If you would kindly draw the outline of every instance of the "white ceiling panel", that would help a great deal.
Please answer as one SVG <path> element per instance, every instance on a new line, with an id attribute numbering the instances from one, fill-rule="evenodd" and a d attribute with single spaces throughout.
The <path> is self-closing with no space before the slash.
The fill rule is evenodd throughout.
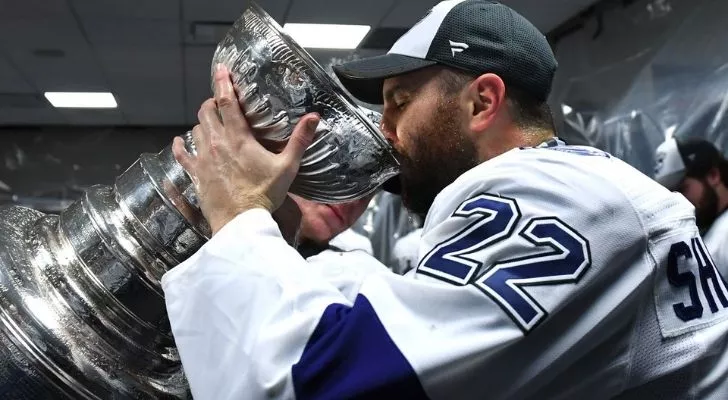
<path id="1" fill-rule="evenodd" d="M 203 21 L 230 22 L 236 20 L 243 12 L 247 7 L 249 0 L 237 0 L 233 1 L 225 0 L 183 0 L 183 18 L 187 21 Z M 257 3 L 262 6 L 268 14 L 280 23 L 289 7 L 289 0 L 261 0 Z"/>
<path id="2" fill-rule="evenodd" d="M 82 18 L 105 17 L 110 17 L 122 19 L 129 18 L 176 20 L 180 19 L 180 5 L 179 0 L 70 0 L 75 10 Z"/>
<path id="3" fill-rule="evenodd" d="M 394 0 L 341 1 L 322 0 L 295 0 L 285 22 L 304 23 L 360 24 L 376 26 L 385 16 L 394 5 Z M 268 5 L 265 2 L 264 8 Z"/>

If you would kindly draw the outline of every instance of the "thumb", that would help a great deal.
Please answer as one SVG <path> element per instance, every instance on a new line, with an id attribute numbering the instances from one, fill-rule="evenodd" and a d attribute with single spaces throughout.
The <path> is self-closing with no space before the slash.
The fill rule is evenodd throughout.
<path id="1" fill-rule="evenodd" d="M 306 149 L 310 146 L 313 141 L 320 118 L 317 114 L 309 114 L 299 121 L 294 130 L 283 152 L 284 156 L 288 162 L 295 165 L 299 164 Z"/>

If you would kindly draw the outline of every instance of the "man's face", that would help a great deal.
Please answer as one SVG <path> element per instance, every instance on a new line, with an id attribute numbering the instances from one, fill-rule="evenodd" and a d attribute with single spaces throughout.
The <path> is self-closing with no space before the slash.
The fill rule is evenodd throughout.
<path id="1" fill-rule="evenodd" d="M 683 194 L 695 207 L 696 223 L 701 230 L 709 227 L 717 217 L 718 211 L 718 196 L 715 190 L 703 179 L 698 179 L 691 177 L 686 177 L 682 182 L 679 188 L 679 192 Z"/>
<path id="2" fill-rule="evenodd" d="M 363 213 L 366 209 L 373 196 L 373 194 L 361 199 L 350 202 L 332 205 L 317 203 L 291 194 L 290 196 L 296 203 L 300 209 L 302 214 L 300 235 L 302 240 L 307 240 L 320 245 L 326 244 L 336 236 L 352 226 Z"/>
<path id="3" fill-rule="evenodd" d="M 441 69 L 437 67 L 433 67 L 387 79 L 384 84 L 384 105 L 382 127 L 386 137 L 392 144 L 397 152 L 401 166 L 400 177 L 404 205 L 416 214 L 425 215 L 439 192 L 455 180 L 460 175 L 478 164 L 475 146 L 466 133 L 468 115 L 466 109 L 462 107 L 458 93 L 448 94 L 439 76 Z"/>

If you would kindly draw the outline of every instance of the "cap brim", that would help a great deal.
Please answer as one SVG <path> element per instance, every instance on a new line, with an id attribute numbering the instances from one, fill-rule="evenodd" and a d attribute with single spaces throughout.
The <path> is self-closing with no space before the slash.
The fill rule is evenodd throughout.
<path id="1" fill-rule="evenodd" d="M 359 60 L 336 66 L 333 69 L 343 86 L 356 98 L 361 101 L 372 104 L 383 104 L 383 96 L 382 92 L 384 80 L 401 74 L 421 69 L 436 64 L 436 62 L 397 54 L 387 54 L 385 55 Z"/>

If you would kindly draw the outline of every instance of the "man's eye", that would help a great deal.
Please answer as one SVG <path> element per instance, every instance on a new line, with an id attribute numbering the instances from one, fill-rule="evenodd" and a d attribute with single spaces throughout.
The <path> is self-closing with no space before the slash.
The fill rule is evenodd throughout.
<path id="1" fill-rule="evenodd" d="M 406 100 L 401 102 L 395 103 L 396 108 L 400 109 L 404 108 L 407 104 Z"/>

